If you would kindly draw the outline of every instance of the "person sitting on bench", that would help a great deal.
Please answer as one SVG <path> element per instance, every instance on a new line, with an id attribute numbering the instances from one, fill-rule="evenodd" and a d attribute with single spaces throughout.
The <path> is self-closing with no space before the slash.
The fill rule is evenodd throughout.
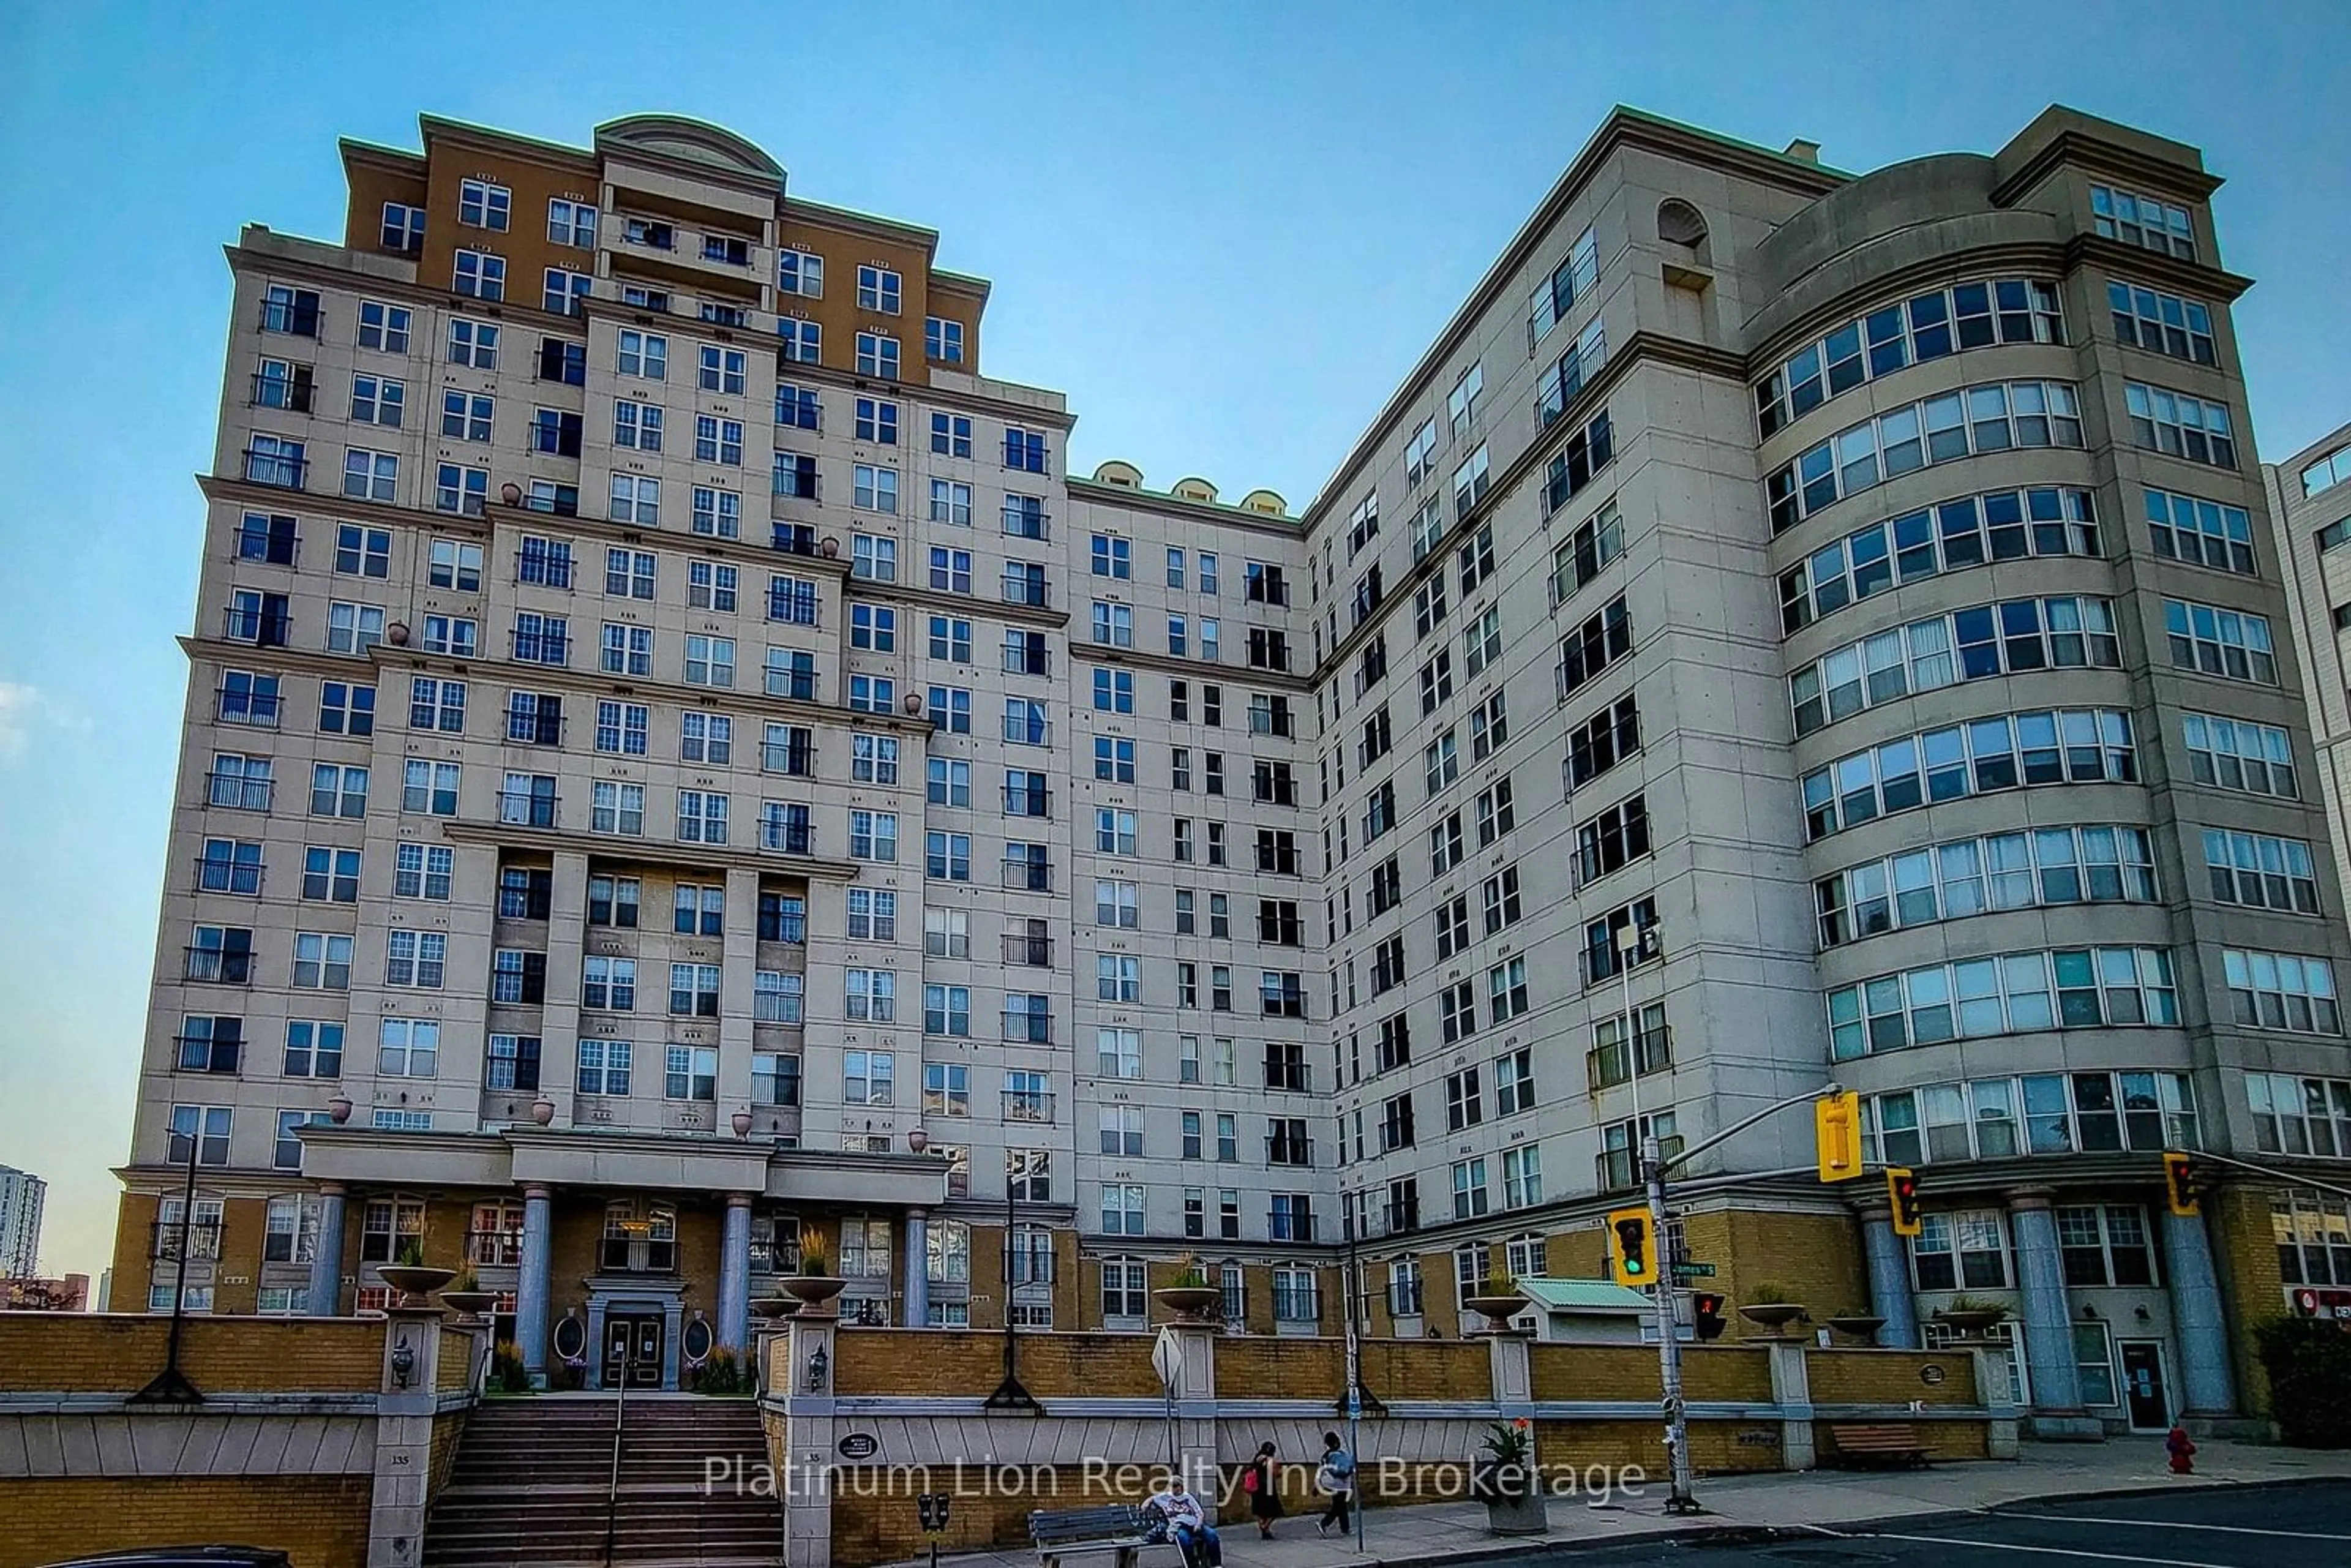
<path id="1" fill-rule="evenodd" d="M 1171 1478 L 1167 1490 L 1154 1500 L 1163 1508 L 1188 1568 L 1221 1568 L 1221 1541 L 1214 1526 L 1210 1523 L 1199 1499 L 1187 1490 L 1181 1475 Z"/>

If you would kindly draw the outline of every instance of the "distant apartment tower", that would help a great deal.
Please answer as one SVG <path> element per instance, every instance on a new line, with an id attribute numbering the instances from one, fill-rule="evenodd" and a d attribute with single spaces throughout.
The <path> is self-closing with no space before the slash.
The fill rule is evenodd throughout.
<path id="1" fill-rule="evenodd" d="M 228 255 L 236 283 L 147 1054 L 116 1262 L 128 1298 L 170 1304 L 173 1131 L 198 1140 L 192 1295 L 199 1310 L 338 1312 L 380 1304 L 383 1261 L 474 1260 L 531 1365 L 675 1381 L 820 1234 L 862 1322 L 1140 1329 L 1181 1254 L 1213 1270 L 1236 1332 L 1461 1333 L 1463 1291 L 1493 1276 L 1592 1275 L 1646 1126 L 1678 1150 L 1833 1078 L 1862 1092 L 1871 1157 L 1922 1172 L 1923 1234 L 1897 1238 L 1877 1195 L 1814 1183 L 1807 1116 L 1771 1120 L 1692 1162 L 1681 1231 L 1732 1297 L 1769 1279 L 1918 1343 L 1959 1293 L 2000 1297 L 2019 1391 L 2051 1431 L 2119 1430 L 2241 1407 L 2245 1324 L 2351 1271 L 2317 1189 L 2235 1185 L 2183 1217 L 2162 1201 L 2166 1146 L 2335 1158 L 2342 908 L 2239 371 L 2202 162 L 2191 148 L 2053 108 L 1993 156 L 1940 155 L 1858 176 L 1620 109 L 1603 124 L 1307 507 L 1066 464 L 1065 400 L 980 374 L 982 282 L 936 268 L 931 232 L 801 200 L 759 149 L 696 121 L 640 116 L 570 149 L 427 118 L 422 154 L 346 143 L 351 208 L 340 246 L 248 230 Z"/>
<path id="2" fill-rule="evenodd" d="M 13 1167 L 0 1166 L 0 1276 L 26 1279 L 36 1276 L 47 1184 L 41 1178 Z"/>

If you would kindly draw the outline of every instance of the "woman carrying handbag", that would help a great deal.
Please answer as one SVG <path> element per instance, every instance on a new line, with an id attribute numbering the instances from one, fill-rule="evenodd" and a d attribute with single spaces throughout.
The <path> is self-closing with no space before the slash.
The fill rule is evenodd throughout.
<path id="1" fill-rule="evenodd" d="M 1280 1495 L 1280 1469 L 1274 1443 L 1268 1441 L 1261 1444 L 1243 1473 L 1241 1482 L 1244 1491 L 1249 1494 L 1250 1511 L 1262 1540 L 1273 1539 L 1273 1522 L 1284 1515 Z"/>

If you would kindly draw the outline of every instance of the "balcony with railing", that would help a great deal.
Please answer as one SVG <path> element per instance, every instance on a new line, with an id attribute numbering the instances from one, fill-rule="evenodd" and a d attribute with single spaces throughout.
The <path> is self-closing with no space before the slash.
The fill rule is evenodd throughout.
<path id="1" fill-rule="evenodd" d="M 255 406 L 308 414 L 313 412 L 314 384 L 307 366 L 289 375 L 273 375 L 266 372 L 256 372 L 250 379 L 250 402 Z"/>
<path id="2" fill-rule="evenodd" d="M 285 646 L 290 629 L 290 613 L 282 607 L 250 608 L 232 606 L 224 611 L 223 635 L 226 640 L 263 646 Z"/>
<path id="3" fill-rule="evenodd" d="M 1003 792 L 1003 811 L 1006 816 L 1033 820 L 1050 820 L 1052 816 L 1051 792 L 1049 788 L 1020 789 L 1006 788 Z"/>
<path id="4" fill-rule="evenodd" d="M 183 979 L 195 983 L 244 986 L 252 983 L 253 954 L 248 950 L 189 946 L 183 948 L 184 961 Z"/>
<path id="5" fill-rule="evenodd" d="M 1029 892 L 1049 893 L 1052 891 L 1051 867 L 1050 862 L 1004 862 L 1000 884 L 1007 890 Z"/>
<path id="6" fill-rule="evenodd" d="M 304 456 L 269 449 L 249 447 L 244 451 L 244 478 L 249 482 L 277 487 L 298 490 L 304 488 L 308 464 Z"/>
<path id="7" fill-rule="evenodd" d="M 219 1258 L 223 1222 L 220 1217 L 199 1214 L 185 1226 L 186 1255 L 190 1262 L 214 1260 Z M 158 1261 L 172 1262 L 180 1260 L 183 1237 L 182 1221 L 160 1219 L 150 1222 L 152 1257 Z"/>
<path id="8" fill-rule="evenodd" d="M 257 778 L 246 775 L 209 772 L 205 775 L 207 804 L 219 808 L 266 812 L 271 810 L 274 797 L 274 780 L 266 777 Z"/>
<path id="9" fill-rule="evenodd" d="M 759 849 L 769 852 L 811 857 L 816 852 L 816 838 L 812 823 L 807 821 L 762 818 L 759 829 Z"/>
<path id="10" fill-rule="evenodd" d="M 779 552 L 805 558 L 820 558 L 822 551 L 817 530 L 813 525 L 779 522 L 772 524 L 771 548 Z"/>
<path id="11" fill-rule="evenodd" d="M 1310 1168 L 1314 1165 L 1312 1137 L 1274 1134 L 1266 1139 L 1266 1163 L 1270 1166 Z"/>
<path id="12" fill-rule="evenodd" d="M 1002 963 L 1008 966 L 1050 967 L 1052 962 L 1052 944 L 1050 936 L 1008 932 L 1001 935 Z"/>
<path id="13" fill-rule="evenodd" d="M 219 723 L 244 725 L 256 727 L 275 728 L 278 727 L 281 712 L 281 699 L 278 694 L 223 686 L 216 691 L 215 718 Z"/>
<path id="14" fill-rule="evenodd" d="M 257 860 L 229 860 L 199 855 L 194 861 L 197 891 L 231 894 L 241 896 L 257 896 L 261 891 L 264 878 L 264 864 Z"/>
<path id="15" fill-rule="evenodd" d="M 1049 585 L 1044 580 L 1008 577 L 1001 580 L 1000 595 L 1001 602 L 1038 609 L 1049 608 L 1050 603 Z"/>
<path id="16" fill-rule="evenodd" d="M 1002 1119 L 1008 1124 L 1050 1124 L 1055 1121 L 1055 1096 L 1049 1092 L 1036 1091 L 1005 1090 L 1003 1093 Z"/>
<path id="17" fill-rule="evenodd" d="M 814 776 L 817 753 L 815 746 L 809 739 L 802 738 L 785 742 L 762 742 L 760 747 L 761 768 L 764 772 L 788 776 Z"/>
<path id="18" fill-rule="evenodd" d="M 499 821 L 502 825 L 548 829 L 556 828 L 558 800 L 554 793 L 531 790 L 501 790 L 498 795 Z"/>

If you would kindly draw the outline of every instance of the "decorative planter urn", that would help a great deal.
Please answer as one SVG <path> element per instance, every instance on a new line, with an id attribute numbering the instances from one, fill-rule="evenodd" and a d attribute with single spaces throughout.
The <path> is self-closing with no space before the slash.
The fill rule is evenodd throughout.
<path id="1" fill-rule="evenodd" d="M 1482 1293 L 1466 1297 L 1463 1304 L 1470 1310 L 1479 1312 L 1488 1320 L 1488 1332 L 1493 1333 L 1510 1333 L 1510 1320 L 1528 1305 L 1528 1297 L 1515 1291 L 1488 1294 Z"/>
<path id="2" fill-rule="evenodd" d="M 462 1319 L 474 1323 L 484 1319 L 496 1301 L 496 1292 L 480 1290 L 467 1291 L 443 1290 L 440 1297 L 444 1303 L 459 1313 Z"/>
<path id="3" fill-rule="evenodd" d="M 1151 1295 L 1177 1318 L 1194 1321 L 1202 1320 L 1210 1310 L 1221 1301 L 1222 1291 L 1215 1286 L 1203 1284 L 1169 1286 L 1155 1290 Z"/>
<path id="4" fill-rule="evenodd" d="M 793 1275 L 780 1278 L 777 1282 L 783 1291 L 800 1303 L 801 1314 L 810 1316 L 821 1315 L 822 1310 L 845 1290 L 845 1280 L 831 1275 Z"/>
<path id="5" fill-rule="evenodd" d="M 802 1304 L 799 1299 L 789 1296 L 760 1296 L 751 1298 L 748 1303 L 749 1309 L 754 1316 L 763 1319 L 779 1319 L 791 1316 L 799 1312 Z"/>
<path id="6" fill-rule="evenodd" d="M 380 1276 L 387 1285 L 402 1293 L 401 1306 L 411 1308 L 430 1306 L 429 1297 L 456 1277 L 456 1270 L 449 1269 L 405 1265 L 384 1265 L 378 1270 Z"/>
<path id="7" fill-rule="evenodd" d="M 1980 1339 L 1990 1329 L 2005 1319 L 2007 1312 L 1998 1309 L 1947 1309 L 1936 1314 L 1939 1320 L 1968 1338 Z"/>
<path id="8" fill-rule="evenodd" d="M 1774 1337 L 1782 1337 L 1787 1325 L 1803 1315 L 1804 1309 L 1801 1303 L 1786 1302 L 1763 1302 L 1741 1306 L 1739 1311 L 1741 1317 L 1765 1330 Z"/>
<path id="9" fill-rule="evenodd" d="M 1870 1314 L 1839 1314 L 1826 1319 L 1827 1327 L 1867 1344 L 1874 1344 L 1876 1333 L 1886 1321 L 1883 1317 Z"/>

